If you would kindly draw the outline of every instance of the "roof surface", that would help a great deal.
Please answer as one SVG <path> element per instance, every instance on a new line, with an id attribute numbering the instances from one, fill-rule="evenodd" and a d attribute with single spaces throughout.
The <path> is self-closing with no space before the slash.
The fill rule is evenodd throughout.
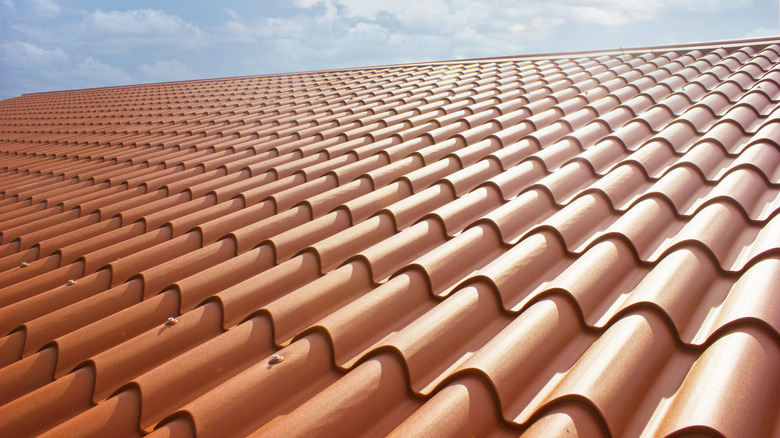
<path id="1" fill-rule="evenodd" d="M 586 54 L 490 59 L 172 83 L 27 95 L 0 102 L 0 429 L 5 437 L 26 435 L 277 436 L 504 436 L 655 436 L 681 432 L 750 437 L 780 436 L 780 40 Z"/>

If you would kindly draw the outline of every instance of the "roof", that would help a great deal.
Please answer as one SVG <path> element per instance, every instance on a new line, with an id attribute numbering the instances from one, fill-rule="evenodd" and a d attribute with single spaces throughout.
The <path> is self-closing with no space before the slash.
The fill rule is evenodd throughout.
<path id="1" fill-rule="evenodd" d="M 780 435 L 780 145 L 780 39 L 766 39 L 567 55 L 499 58 L 158 84 L 27 95 L 0 102 L 0 428 L 5 435 L 296 436 L 503 436 L 651 436 L 686 433 L 755 437 Z"/>

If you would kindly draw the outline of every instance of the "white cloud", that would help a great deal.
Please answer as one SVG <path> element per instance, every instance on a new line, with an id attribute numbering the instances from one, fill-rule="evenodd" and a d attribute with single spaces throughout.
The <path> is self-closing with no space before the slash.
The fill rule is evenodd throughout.
<path id="1" fill-rule="evenodd" d="M 138 71 L 145 81 L 154 82 L 172 81 L 190 79 L 197 77 L 197 74 L 185 64 L 177 60 L 165 60 L 158 61 L 153 64 L 142 64 L 138 67 Z"/>
<path id="2" fill-rule="evenodd" d="M 301 24 L 295 20 L 275 17 L 261 19 L 254 21 L 242 19 L 241 17 L 235 16 L 228 21 L 222 24 L 219 29 L 219 38 L 224 41 L 233 42 L 243 42 L 247 43 L 256 42 L 265 39 L 289 38 L 293 39 L 300 38 L 303 34 L 303 30 Z"/>
<path id="3" fill-rule="evenodd" d="M 323 5 L 330 14 L 338 13 L 344 19 L 377 22 L 396 20 L 403 29 L 433 31 L 437 33 L 455 33 L 467 27 L 486 28 L 498 21 L 514 18 L 520 22 L 509 23 L 506 28 L 519 25 L 534 18 L 587 22 L 603 25 L 623 25 L 657 18 L 665 12 L 674 11 L 704 12 L 711 13 L 729 9 L 746 8 L 752 6 L 752 0 L 553 0 L 549 1 L 531 0 L 520 2 L 505 0 L 397 0 L 393 1 L 379 0 L 295 0 L 295 6 L 309 10 Z"/>
<path id="4" fill-rule="evenodd" d="M 623 25 L 628 23 L 634 19 L 646 19 L 649 17 L 632 17 L 625 11 L 617 9 L 593 7 L 594 6 L 575 6 L 577 7 L 566 8 L 569 18 L 579 21 L 597 24 L 606 26 L 615 25 Z"/>
<path id="5" fill-rule="evenodd" d="M 526 40 L 530 41 L 542 41 L 551 38 L 566 21 L 564 19 L 557 17 L 536 17 L 531 19 L 529 23 Z"/>
<path id="6" fill-rule="evenodd" d="M 393 1 L 375 0 L 337 0 L 338 4 L 342 6 L 345 18 L 372 21 L 387 19 L 396 19 L 403 29 L 439 33 L 452 33 L 473 23 L 482 23 L 488 16 L 484 7 L 489 7 L 487 2 L 477 1 L 464 2 L 460 1 L 431 0 L 427 1 L 413 0 L 397 0 Z"/>
<path id="7" fill-rule="evenodd" d="M 340 4 L 345 7 L 347 17 L 354 18 L 359 18 L 371 20 L 375 20 L 380 13 L 385 13 L 394 14 L 408 6 L 405 0 L 399 0 L 391 2 L 387 2 L 379 0 L 335 0 Z M 307 3 L 309 8 L 315 3 L 310 1 L 301 3 Z"/>
<path id="8" fill-rule="evenodd" d="M 776 36 L 780 34 L 777 28 L 773 28 L 771 29 L 760 27 L 749 32 L 744 35 L 743 38 L 757 38 L 769 36 Z"/>
<path id="9" fill-rule="evenodd" d="M 230 8 L 222 8 L 223 11 L 228 14 L 228 15 L 232 20 L 236 20 L 240 19 L 240 16 L 234 9 Z"/>
<path id="10" fill-rule="evenodd" d="M 675 7 L 676 5 L 690 11 L 701 11 L 713 13 L 723 10 L 746 8 L 752 6 L 753 4 L 752 0 L 685 0 L 677 2 L 667 0 L 668 7 Z"/>
<path id="11" fill-rule="evenodd" d="M 240 16 L 231 10 L 225 10 L 228 18 L 214 35 L 221 41 L 261 44 L 262 48 L 251 58 L 242 53 L 236 57 L 248 66 L 271 67 L 276 71 L 292 71 L 316 68 L 332 68 L 460 58 L 486 57 L 522 53 L 528 41 L 538 41 L 554 34 L 563 22 L 560 18 L 539 16 L 548 9 L 546 3 L 539 1 L 524 2 L 521 7 L 511 0 L 435 0 L 426 2 L 419 0 L 401 0 L 394 2 L 343 0 L 299 0 L 294 3 L 298 8 L 292 17 L 254 19 Z"/>
<path id="12" fill-rule="evenodd" d="M 60 14 L 61 10 L 60 6 L 53 0 L 32 0 L 38 13 L 44 16 L 49 17 L 54 17 Z"/>
<path id="13" fill-rule="evenodd" d="M 9 90 L 11 79 L 24 84 L 25 90 L 55 89 L 196 78 L 456 59 L 581 50 L 592 48 L 706 40 L 696 28 L 716 29 L 726 22 L 731 33 L 748 37 L 776 34 L 776 2 L 772 14 L 767 14 L 767 0 L 751 9 L 739 10 L 740 18 L 754 13 L 755 22 L 745 19 L 729 22 L 729 8 L 748 8 L 752 0 L 521 0 L 296 0 L 271 4 L 261 9 L 231 4 L 232 9 L 201 0 L 192 2 L 192 15 L 178 15 L 162 3 L 155 9 L 81 11 L 58 0 L 0 0 L 0 72 L 10 79 L 0 82 L 0 90 Z M 676 23 L 686 15 L 709 20 L 707 25 L 668 29 L 658 25 L 674 13 Z M 58 18 L 42 20 L 47 10 Z M 602 25 L 622 25 L 626 28 L 604 29 Z"/>
<path id="14" fill-rule="evenodd" d="M 196 27 L 186 22 L 178 16 L 168 14 L 163 11 L 147 9 L 142 10 L 112 11 L 106 12 L 98 9 L 91 14 L 87 20 L 92 29 L 105 33 L 126 34 L 147 34 L 153 32 L 167 34 L 178 33 L 184 29 L 197 29 Z"/>
<path id="15" fill-rule="evenodd" d="M 663 45 L 672 44 L 676 44 L 680 43 L 676 36 L 672 33 L 664 33 L 666 34 L 661 34 L 656 37 L 656 41 L 657 43 Z"/>
<path id="16" fill-rule="evenodd" d="M 150 9 L 119 11 L 105 11 L 98 9 L 91 14 L 74 30 L 85 43 L 89 44 L 99 50 L 103 48 L 108 51 L 137 49 L 142 48 L 169 50 L 174 47 L 181 48 L 197 48 L 209 43 L 209 34 L 178 16 L 159 10 Z"/>
<path id="17" fill-rule="evenodd" d="M 59 63 L 64 63 L 68 61 L 68 55 L 59 47 L 49 50 L 42 48 L 35 44 L 22 41 L 17 41 L 13 42 L 0 44 L 0 57 L 10 65 L 20 66 L 37 67 L 52 65 Z"/>
<path id="18" fill-rule="evenodd" d="M 325 8 L 325 13 L 317 17 L 317 21 L 331 21 L 338 18 L 338 8 L 333 2 L 333 0 L 295 0 L 292 4 L 298 8 L 309 10 L 321 6 Z"/>
<path id="19" fill-rule="evenodd" d="M 295 5 L 316 15 L 303 25 L 300 40 L 314 39 L 322 51 L 311 55 L 315 59 L 321 59 L 322 55 L 364 60 L 350 65 L 367 65 L 391 62 L 438 60 L 468 57 L 483 57 L 522 53 L 528 41 L 539 41 L 555 34 L 564 20 L 558 17 L 545 1 L 531 0 L 520 3 L 510 0 L 397 0 L 392 2 L 372 0 L 298 0 Z M 337 10 L 337 18 L 329 21 L 325 15 L 331 14 Z M 334 24 L 345 31 L 333 32 Z M 304 56 L 309 56 L 304 46 Z"/>
<path id="20" fill-rule="evenodd" d="M 370 38 L 377 38 L 375 37 L 386 38 L 388 35 L 388 30 L 379 24 L 373 23 L 360 22 L 353 27 L 347 29 L 347 34 L 358 37 L 363 38 L 369 37 Z"/>
<path id="21" fill-rule="evenodd" d="M 408 23 L 408 21 L 415 21 L 421 16 L 427 17 L 429 21 L 437 21 L 441 15 L 445 15 L 450 13 L 449 8 L 444 0 L 432 0 L 424 2 L 417 0 L 396 0 L 391 2 L 383 0 L 338 0 L 338 3 L 344 6 L 347 12 L 347 16 L 375 20 L 379 14 L 385 13 L 397 16 L 402 23 Z"/>
<path id="22" fill-rule="evenodd" d="M 319 4 L 324 0 L 294 0 L 293 5 L 299 8 L 307 9 L 310 9 Z"/>
<path id="23" fill-rule="evenodd" d="M 121 68 L 104 63 L 99 60 L 92 57 L 87 57 L 70 73 L 74 78 L 83 81 L 89 87 L 94 87 L 123 84 L 129 84 L 134 82 L 133 77 Z"/>
<path id="24" fill-rule="evenodd" d="M 526 28 L 527 27 L 522 24 L 513 24 L 509 29 L 510 33 L 513 35 L 517 36 L 521 35 L 525 32 Z"/>
<path id="25" fill-rule="evenodd" d="M 625 25 L 639 21 L 644 21 L 657 18 L 662 14 L 669 11 L 682 10 L 690 12 L 701 12 L 714 13 L 722 10 L 746 8 L 752 6 L 752 0 L 566 0 L 555 5 L 553 10 L 573 21 L 588 22 L 608 26 Z"/>

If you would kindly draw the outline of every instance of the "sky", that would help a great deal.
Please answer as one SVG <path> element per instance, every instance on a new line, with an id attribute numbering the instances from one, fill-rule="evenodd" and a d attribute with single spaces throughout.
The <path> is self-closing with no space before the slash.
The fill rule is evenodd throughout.
<path id="1" fill-rule="evenodd" d="M 780 16 L 777 0 L 326 0 L 251 0 L 232 2 L 205 0 L 171 1 L 136 0 L 130 1 L 0 0 L 0 100 L 26 93 L 144 83 L 457 59 L 625 48 L 778 35 Z"/>

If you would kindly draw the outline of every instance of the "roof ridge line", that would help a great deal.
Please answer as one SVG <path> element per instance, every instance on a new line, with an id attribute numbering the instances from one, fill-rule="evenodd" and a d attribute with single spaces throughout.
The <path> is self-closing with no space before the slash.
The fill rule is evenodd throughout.
<path id="1" fill-rule="evenodd" d="M 689 50 L 719 48 L 733 48 L 749 46 L 764 46 L 773 42 L 780 45 L 780 35 L 766 37 L 724 40 L 709 42 L 681 43 L 677 44 L 626 48 L 591 50 L 568 52 L 558 52 L 521 55 L 509 55 L 505 56 L 432 61 L 426 61 L 392 64 L 383 64 L 370 66 L 348 67 L 290 72 L 268 73 L 214 78 L 192 79 L 188 80 L 133 84 L 65 90 L 25 93 L 20 96 L 31 96 L 59 94 L 88 91 L 143 87 L 204 82 L 210 82 L 280 76 L 288 76 L 319 73 L 354 71 L 393 67 L 432 65 L 443 65 L 463 63 L 471 63 L 495 60 L 525 60 L 558 59 L 601 55 L 653 52 L 662 50 L 673 51 L 683 49 Z"/>

